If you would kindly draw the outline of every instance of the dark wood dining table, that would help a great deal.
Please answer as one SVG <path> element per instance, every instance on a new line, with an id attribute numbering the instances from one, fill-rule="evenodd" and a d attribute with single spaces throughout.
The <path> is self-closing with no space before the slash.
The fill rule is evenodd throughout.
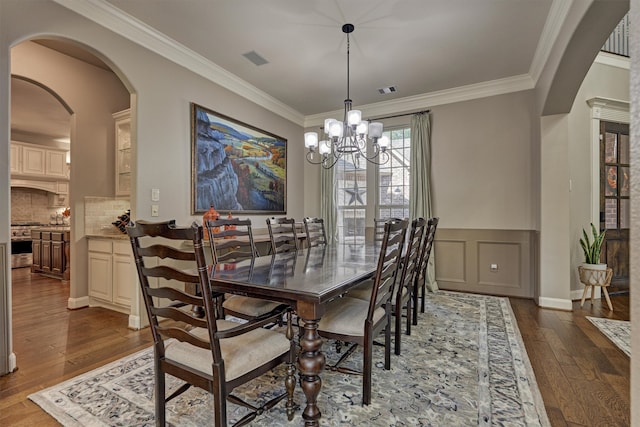
<path id="1" fill-rule="evenodd" d="M 376 269 L 380 246 L 373 243 L 355 245 L 336 244 L 305 249 L 296 252 L 259 257 L 235 262 L 221 263 L 214 267 L 210 278 L 213 287 L 218 291 L 284 302 L 290 304 L 302 322 L 303 332 L 300 338 L 300 352 L 298 360 L 301 387 L 306 398 L 306 406 L 301 414 L 306 426 L 319 426 L 321 412 L 317 405 L 317 398 L 321 390 L 322 381 L 320 375 L 325 365 L 325 357 L 322 351 L 322 340 L 317 331 L 318 323 L 324 313 L 326 303 L 346 293 L 362 281 L 372 276 Z"/>

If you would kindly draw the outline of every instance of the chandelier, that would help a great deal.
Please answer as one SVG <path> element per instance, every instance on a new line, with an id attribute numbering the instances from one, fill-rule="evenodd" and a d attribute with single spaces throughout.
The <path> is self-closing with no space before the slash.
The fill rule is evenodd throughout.
<path id="1" fill-rule="evenodd" d="M 354 24 L 344 24 L 341 31 L 347 35 L 347 96 L 344 102 L 344 116 L 342 122 L 332 118 L 326 119 L 324 123 L 324 139 L 319 141 L 318 132 L 306 132 L 304 136 L 305 146 L 308 150 L 306 157 L 308 162 L 314 164 L 321 164 L 324 169 L 331 169 L 344 155 L 350 155 L 352 164 L 358 169 L 361 159 L 374 164 L 385 164 L 389 159 L 389 141 L 388 137 L 383 135 L 383 124 L 379 122 L 369 122 L 362 119 L 361 110 L 352 110 L 352 101 L 349 95 L 349 66 L 350 44 L 349 36 L 355 29 Z"/>

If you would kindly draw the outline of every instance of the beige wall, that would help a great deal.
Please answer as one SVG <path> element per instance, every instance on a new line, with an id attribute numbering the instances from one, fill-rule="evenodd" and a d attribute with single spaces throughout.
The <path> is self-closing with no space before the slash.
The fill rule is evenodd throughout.
<path id="1" fill-rule="evenodd" d="M 570 232 L 571 266 L 571 281 L 572 297 L 576 298 L 583 291 L 583 285 L 578 281 L 577 266 L 584 261 L 584 257 L 579 242 L 583 227 L 588 228 L 590 223 L 598 224 L 599 194 L 599 188 L 593 188 L 592 183 L 598 182 L 598 176 L 593 176 L 592 163 L 597 164 L 599 160 L 598 143 L 594 140 L 598 135 L 593 135 L 592 116 L 592 110 L 587 101 L 596 97 L 606 98 L 622 101 L 629 101 L 629 85 L 630 75 L 629 70 L 596 62 L 592 66 L 580 88 L 568 117 L 569 129 L 569 178 L 572 184 L 569 192 L 571 225 Z"/>

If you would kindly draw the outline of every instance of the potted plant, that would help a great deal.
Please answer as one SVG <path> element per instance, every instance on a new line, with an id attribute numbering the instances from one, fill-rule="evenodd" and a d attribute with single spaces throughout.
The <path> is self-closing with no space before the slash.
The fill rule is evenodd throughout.
<path id="1" fill-rule="evenodd" d="M 585 262 L 579 267 L 580 278 L 583 283 L 590 285 L 601 286 L 606 276 L 607 264 L 600 262 L 601 249 L 604 241 L 606 230 L 599 232 L 593 223 L 590 223 L 592 236 L 591 239 L 583 227 L 582 236 L 580 240 L 580 244 L 583 250 L 585 257 Z"/>

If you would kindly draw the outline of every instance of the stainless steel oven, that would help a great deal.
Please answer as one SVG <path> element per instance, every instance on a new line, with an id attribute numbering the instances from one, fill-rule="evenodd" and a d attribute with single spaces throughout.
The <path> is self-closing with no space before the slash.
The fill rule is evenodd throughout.
<path id="1" fill-rule="evenodd" d="M 17 223 L 15 224 L 11 224 L 11 268 L 18 268 L 31 266 L 33 260 L 32 255 L 32 245 L 31 230 L 42 225 L 38 223 Z"/>

